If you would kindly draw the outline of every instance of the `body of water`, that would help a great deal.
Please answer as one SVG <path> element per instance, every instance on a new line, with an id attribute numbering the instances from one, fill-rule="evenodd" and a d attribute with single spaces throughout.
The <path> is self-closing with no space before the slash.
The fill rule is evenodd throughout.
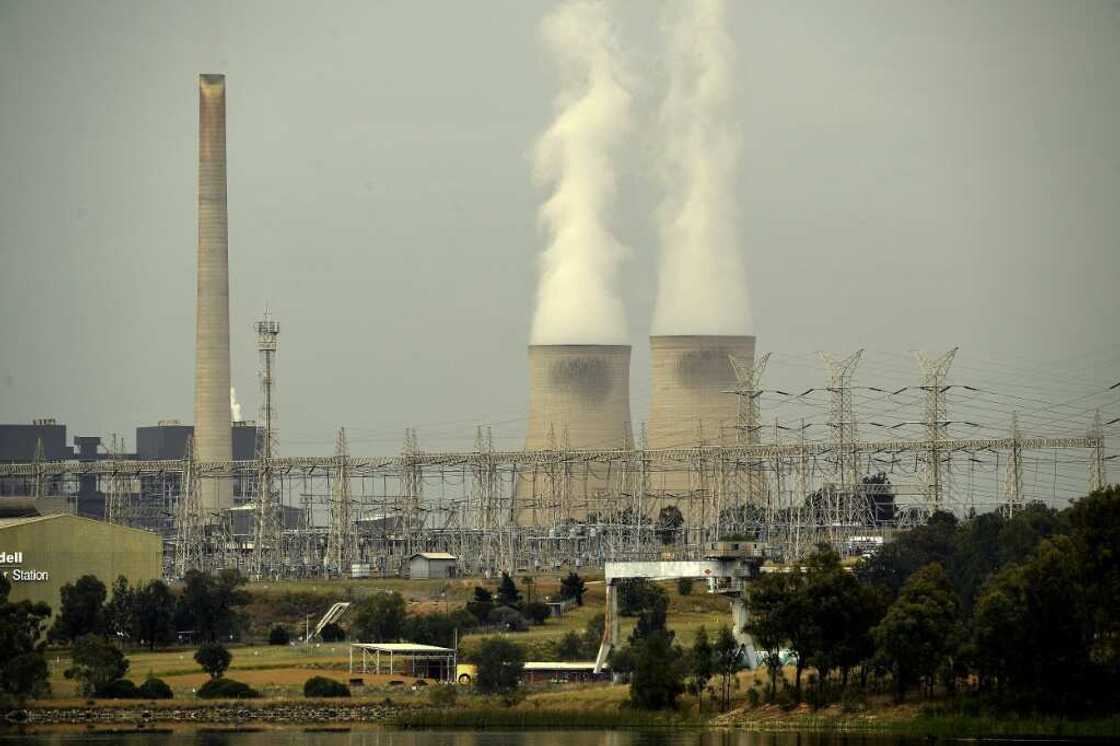
<path id="1" fill-rule="evenodd" d="M 163 732 L 129 733 L 96 733 L 0 734 L 0 746 L 18 743 L 33 746 L 62 746 L 68 744 L 119 744 L 123 746 L 415 746 L 924 746 L 965 742 L 952 739 L 929 739 L 921 737 L 872 734 L 788 733 L 771 734 L 721 730 L 674 730 L 640 731 L 627 730 L 565 731 L 402 731 L 381 730 L 357 732 L 321 732 L 287 731 L 171 733 Z M 1029 739 L 983 739 L 984 746 L 999 746 L 1030 743 Z M 1052 744 L 1063 739 L 1040 739 Z"/>

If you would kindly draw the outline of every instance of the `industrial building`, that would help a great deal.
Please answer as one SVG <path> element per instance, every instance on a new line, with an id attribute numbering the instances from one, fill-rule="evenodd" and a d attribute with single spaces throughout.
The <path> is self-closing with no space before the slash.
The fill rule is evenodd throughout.
<path id="1" fill-rule="evenodd" d="M 119 576 L 125 576 L 133 585 L 161 577 L 163 548 L 161 539 L 156 533 L 67 514 L 0 517 L 0 570 L 11 583 L 10 600 L 18 601 L 46 602 L 56 614 L 60 603 L 59 593 L 62 586 L 88 574 L 94 575 L 108 586 Z"/>
<path id="2" fill-rule="evenodd" d="M 457 573 L 457 557 L 449 553 L 443 552 L 420 552 L 412 555 L 409 559 L 409 578 L 418 579 L 453 578 Z"/>

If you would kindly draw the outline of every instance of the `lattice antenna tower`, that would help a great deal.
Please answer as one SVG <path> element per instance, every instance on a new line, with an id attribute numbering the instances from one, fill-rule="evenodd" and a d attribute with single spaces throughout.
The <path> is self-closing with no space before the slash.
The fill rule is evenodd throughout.
<path id="1" fill-rule="evenodd" d="M 942 508 L 945 494 L 948 490 L 945 483 L 947 475 L 942 472 L 942 450 L 940 443 L 948 439 L 948 413 L 945 395 L 947 374 L 959 348 L 954 348 L 936 358 L 932 358 L 921 351 L 915 352 L 923 377 L 921 388 L 925 393 L 925 414 L 926 434 L 929 445 L 927 453 L 927 498 L 929 510 L 934 511 Z"/>
<path id="2" fill-rule="evenodd" d="M 336 440 L 335 463 L 335 476 L 330 503 L 330 532 L 328 536 L 326 566 L 340 574 L 345 574 L 353 560 L 354 538 L 353 509 L 351 493 L 349 455 L 345 429 L 341 427 Z"/>
<path id="3" fill-rule="evenodd" d="M 258 429 L 256 434 L 257 490 L 257 520 L 253 559 L 253 574 L 260 577 L 279 564 L 282 524 L 280 493 L 275 489 L 271 460 L 276 454 L 277 435 L 274 393 L 275 375 L 275 359 L 280 328 L 267 307 L 263 319 L 254 324 L 257 334 L 259 358 L 259 382 Z"/>
<path id="4" fill-rule="evenodd" d="M 858 480 L 858 455 L 851 445 L 858 441 L 858 429 L 854 414 L 852 384 L 855 372 L 862 358 L 863 348 L 847 357 L 839 360 L 829 353 L 820 353 L 820 357 L 825 364 L 830 376 L 829 389 L 831 394 L 830 423 L 832 430 L 832 440 L 835 452 L 835 475 L 844 492 L 850 492 Z"/>

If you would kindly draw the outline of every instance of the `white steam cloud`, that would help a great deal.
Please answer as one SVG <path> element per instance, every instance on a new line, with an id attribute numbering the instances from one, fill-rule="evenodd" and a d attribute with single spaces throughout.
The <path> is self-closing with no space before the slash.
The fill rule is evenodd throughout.
<path id="1" fill-rule="evenodd" d="M 231 419 L 234 421 L 241 421 L 241 405 L 237 400 L 234 386 L 230 390 L 230 401 Z"/>
<path id="2" fill-rule="evenodd" d="M 610 155 L 631 127 L 631 100 L 605 3 L 569 0 L 557 8 L 541 24 L 542 37 L 559 70 L 561 91 L 555 100 L 555 119 L 536 144 L 534 176 L 553 191 L 540 210 L 540 220 L 550 243 L 541 258 L 537 303 L 531 334 L 531 344 L 597 343 L 618 345 L 627 341 L 626 315 L 618 290 L 618 269 L 628 250 L 615 238 L 603 220 L 616 194 L 616 178 Z"/>
<path id="3" fill-rule="evenodd" d="M 741 147 L 733 107 L 735 49 L 725 25 L 725 10 L 723 0 L 697 0 L 669 4 L 666 19 L 668 42 L 669 89 L 661 110 L 662 161 L 660 165 L 666 195 L 658 213 L 662 249 L 658 292 L 653 321 L 653 334 L 746 334 L 752 331 L 744 260 L 738 245 L 738 219 L 736 177 Z"/>

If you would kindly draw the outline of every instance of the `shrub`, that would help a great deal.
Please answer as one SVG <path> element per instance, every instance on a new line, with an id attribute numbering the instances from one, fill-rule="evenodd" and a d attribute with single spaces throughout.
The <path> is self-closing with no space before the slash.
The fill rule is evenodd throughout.
<path id="1" fill-rule="evenodd" d="M 339 624 L 331 622 L 324 626 L 320 632 L 320 636 L 323 642 L 337 642 L 346 640 L 346 632 Z"/>
<path id="2" fill-rule="evenodd" d="M 347 685 L 330 678 L 319 676 L 314 676 L 306 681 L 304 685 L 304 697 L 320 697 L 324 698 L 333 697 L 351 697 L 351 692 Z"/>
<path id="3" fill-rule="evenodd" d="M 761 702 L 761 696 L 758 689 L 752 687 L 748 692 L 748 700 L 750 707 L 754 708 L 759 706 Z"/>
<path id="4" fill-rule="evenodd" d="M 150 677 L 141 684 L 137 689 L 137 698 L 144 699 L 171 699 L 173 696 L 172 688 L 161 679 Z"/>
<path id="5" fill-rule="evenodd" d="M 260 693 L 244 683 L 230 679 L 220 678 L 215 678 L 207 681 L 197 690 L 197 697 L 204 699 L 247 699 L 261 697 Z"/>
<path id="6" fill-rule="evenodd" d="M 138 689 L 132 681 L 127 679 L 119 679 L 110 683 L 97 691 L 96 696 L 100 698 L 113 699 L 136 699 Z"/>
<path id="7" fill-rule="evenodd" d="M 694 583 L 694 579 L 690 577 L 680 577 L 677 582 L 677 589 L 680 596 L 689 596 L 692 592 Z"/>
<path id="8" fill-rule="evenodd" d="M 72 666 L 64 672 L 65 677 L 76 679 L 79 683 L 79 691 L 84 696 L 92 696 L 105 689 L 111 684 L 124 676 L 130 664 L 123 654 L 111 643 L 98 635 L 86 635 L 75 641 L 72 658 Z"/>
<path id="9" fill-rule="evenodd" d="M 218 643 L 204 643 L 194 655 L 194 660 L 214 679 L 221 679 L 222 675 L 228 668 L 233 657 L 226 648 Z"/>
<path id="10" fill-rule="evenodd" d="M 522 614 L 515 609 L 505 606 L 500 606 L 489 613 L 489 623 L 500 628 L 510 631 L 525 631 L 529 626 L 528 622 Z"/>
<path id="11" fill-rule="evenodd" d="M 281 625 L 275 625 L 270 631 L 268 641 L 269 645 L 278 646 L 288 645 L 290 641 L 290 635 L 287 629 Z"/>
<path id="12" fill-rule="evenodd" d="M 500 637 L 492 637 L 482 640 L 477 657 L 477 667 L 476 686 L 480 692 L 487 693 L 504 694 L 517 690 L 525 658 L 523 649 L 519 645 Z"/>
<path id="13" fill-rule="evenodd" d="M 428 700 L 431 705 L 437 707 L 450 707 L 454 706 L 457 700 L 458 692 L 457 688 L 451 685 L 431 686 L 428 691 Z"/>
<path id="14" fill-rule="evenodd" d="M 533 601 L 525 604 L 523 608 L 523 614 L 536 624 L 541 625 L 551 616 L 551 610 L 547 604 L 539 601 Z"/>

